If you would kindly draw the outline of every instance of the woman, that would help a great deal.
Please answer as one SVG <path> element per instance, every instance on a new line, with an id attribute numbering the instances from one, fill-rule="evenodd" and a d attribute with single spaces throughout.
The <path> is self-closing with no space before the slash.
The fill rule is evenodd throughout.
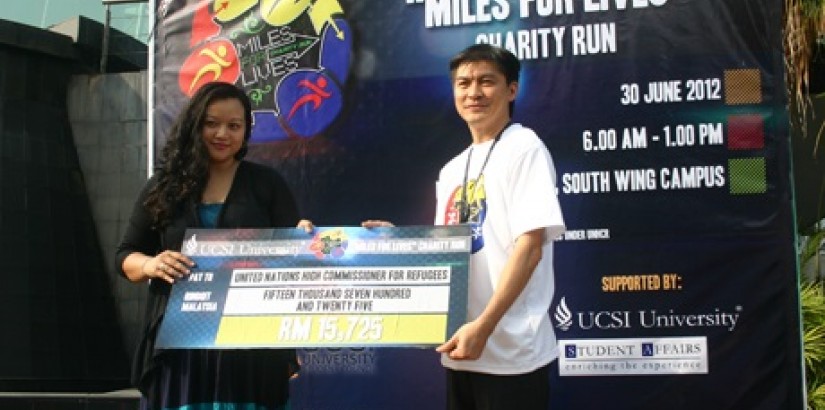
<path id="1" fill-rule="evenodd" d="M 127 231 L 117 251 L 116 262 L 125 277 L 134 282 L 150 281 L 145 332 L 136 355 L 132 378 L 142 394 L 142 409 L 282 409 L 288 402 L 289 377 L 297 370 L 295 350 L 154 350 L 154 342 L 166 307 L 171 286 L 188 274 L 194 262 L 179 252 L 186 228 L 235 228 L 294 227 L 299 221 L 294 199 L 284 180 L 272 169 L 241 160 L 246 152 L 252 124 L 250 101 L 244 92 L 232 84 L 215 82 L 203 86 L 191 99 L 174 124 L 160 157 L 159 168 L 140 194 L 133 211 Z"/>

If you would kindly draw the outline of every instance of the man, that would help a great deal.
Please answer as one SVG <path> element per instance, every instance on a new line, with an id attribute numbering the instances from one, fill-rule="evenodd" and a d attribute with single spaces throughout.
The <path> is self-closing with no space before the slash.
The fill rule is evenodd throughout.
<path id="1" fill-rule="evenodd" d="M 437 185 L 437 204 L 436 224 L 469 223 L 473 225 L 473 253 L 471 257 L 468 299 L 468 322 L 436 350 L 442 353 L 442 363 L 447 369 L 449 407 L 455 409 L 547 409 L 549 400 L 548 367 L 558 354 L 555 337 L 548 313 L 554 289 L 552 258 L 552 240 L 564 231 L 562 215 L 555 192 L 555 169 L 548 150 L 532 130 L 510 121 L 518 89 L 519 61 L 513 54 L 501 48 L 479 43 L 466 49 L 449 61 L 456 109 L 471 131 L 472 145 L 442 168 Z"/>
<path id="2" fill-rule="evenodd" d="M 555 335 L 548 314 L 554 290 L 551 241 L 564 231 L 564 222 L 555 192 L 555 169 L 547 148 L 532 130 L 510 121 L 518 88 L 519 60 L 506 49 L 479 43 L 466 49 L 449 61 L 456 109 L 469 128 L 473 144 L 442 167 L 437 185 L 436 225 L 467 223 L 472 224 L 473 240 L 469 279 L 467 322 L 445 343 L 435 350 L 442 353 L 442 363 L 447 369 L 449 409 L 547 409 L 549 402 L 549 364 L 558 357 Z M 385 221 L 364 221 L 363 226 L 392 226 Z"/>

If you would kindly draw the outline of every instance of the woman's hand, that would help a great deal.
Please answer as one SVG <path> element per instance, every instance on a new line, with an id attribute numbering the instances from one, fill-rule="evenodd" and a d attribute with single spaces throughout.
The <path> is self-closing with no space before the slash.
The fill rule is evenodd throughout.
<path id="1" fill-rule="evenodd" d="M 172 251 L 165 251 L 153 257 L 148 257 L 143 263 L 140 272 L 150 279 L 160 279 L 172 284 L 181 279 L 190 273 L 190 268 L 194 266 L 194 262 L 186 256 L 178 252 Z"/>

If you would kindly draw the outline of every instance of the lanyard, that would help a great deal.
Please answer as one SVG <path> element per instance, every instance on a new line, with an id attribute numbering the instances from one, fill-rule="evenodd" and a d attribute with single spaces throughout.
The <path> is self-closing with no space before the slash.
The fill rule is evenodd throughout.
<path id="1" fill-rule="evenodd" d="M 464 223 L 468 222 L 470 214 L 470 208 L 467 202 L 468 176 L 473 148 L 471 145 L 467 158 L 463 180 L 461 200 L 461 203 L 459 211 L 459 223 Z M 512 123 L 508 122 L 499 132 L 494 139 L 492 144 L 483 162 L 475 183 L 478 184 L 493 150 L 500 139 L 503 133 Z"/>

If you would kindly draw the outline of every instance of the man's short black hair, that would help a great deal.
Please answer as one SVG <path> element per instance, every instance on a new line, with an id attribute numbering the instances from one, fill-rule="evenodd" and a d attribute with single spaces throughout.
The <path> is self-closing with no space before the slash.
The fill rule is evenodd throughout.
<path id="1" fill-rule="evenodd" d="M 519 81 L 520 62 L 517 57 L 507 49 L 488 44 L 475 44 L 465 49 L 457 54 L 451 59 L 449 64 L 450 72 L 454 73 L 459 66 L 466 63 L 486 61 L 484 62 L 490 62 L 497 66 L 506 79 L 508 84 Z"/>

